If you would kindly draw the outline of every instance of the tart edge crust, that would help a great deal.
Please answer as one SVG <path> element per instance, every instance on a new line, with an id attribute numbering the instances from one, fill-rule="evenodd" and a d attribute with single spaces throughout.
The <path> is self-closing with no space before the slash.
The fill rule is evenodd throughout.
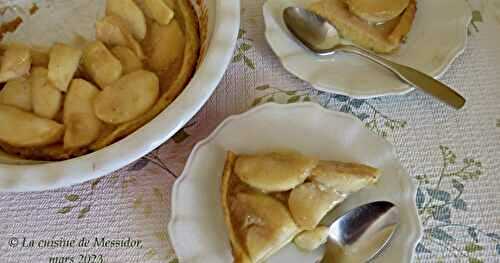
<path id="1" fill-rule="evenodd" d="M 234 152 L 228 151 L 226 157 L 222 178 L 221 193 L 222 205 L 224 214 L 224 218 L 225 224 L 227 229 L 231 247 L 232 254 L 234 259 L 233 260 L 234 263 L 252 263 L 248 255 L 245 250 L 239 242 L 235 232 L 233 228 L 229 207 L 230 206 L 228 198 L 229 198 L 229 184 L 233 169 L 237 156 Z"/>

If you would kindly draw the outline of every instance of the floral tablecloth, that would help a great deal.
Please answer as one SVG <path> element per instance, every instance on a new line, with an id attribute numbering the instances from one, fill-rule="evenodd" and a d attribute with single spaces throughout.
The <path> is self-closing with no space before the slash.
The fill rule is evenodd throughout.
<path id="1" fill-rule="evenodd" d="M 303 101 L 315 101 L 332 110 L 347 112 L 357 116 L 370 129 L 394 144 L 400 159 L 418 186 L 416 201 L 425 231 L 423 238 L 416 248 L 416 262 L 500 262 L 500 10 L 500 0 L 469 0 L 474 15 L 469 31 L 469 42 L 465 52 L 443 77 L 443 81 L 459 90 L 468 100 L 466 107 L 460 111 L 451 110 L 419 91 L 407 95 L 365 100 L 360 100 L 318 92 L 285 71 L 265 41 L 262 13 L 263 0 L 242 0 L 242 25 L 233 61 L 217 90 L 203 109 L 172 139 L 142 159 L 114 173 L 97 180 L 58 190 L 35 193 L 0 194 L 0 262 L 104 262 L 151 262 L 178 262 L 169 244 L 167 226 L 170 210 L 170 193 L 174 182 L 181 173 L 186 160 L 194 144 L 205 137 L 227 116 L 244 111 L 258 104 L 271 102 L 292 103 Z"/>

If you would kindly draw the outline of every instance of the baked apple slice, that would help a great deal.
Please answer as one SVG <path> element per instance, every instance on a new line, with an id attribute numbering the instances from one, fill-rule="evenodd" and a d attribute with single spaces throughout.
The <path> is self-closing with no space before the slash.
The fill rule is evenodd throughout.
<path id="1" fill-rule="evenodd" d="M 154 105 L 159 95 L 159 79 L 154 73 L 143 70 L 139 70 L 124 76 L 102 91 L 96 98 L 94 102 L 94 110 L 98 118 L 104 122 L 110 124 L 120 124 L 135 119 L 143 114 Z"/>
<path id="2" fill-rule="evenodd" d="M 147 55 L 147 64 L 153 71 L 159 74 L 167 69 L 179 59 L 183 57 L 186 40 L 185 36 L 181 29 L 179 24 L 175 18 L 168 25 L 164 26 L 152 22 L 148 35 L 144 41 L 145 51 Z"/>
<path id="3" fill-rule="evenodd" d="M 48 69 L 48 77 L 51 83 L 58 89 L 63 92 L 66 92 L 71 81 L 74 75 L 78 68 L 82 54 L 82 50 L 63 44 L 56 44 L 51 48 Z"/>
<path id="4" fill-rule="evenodd" d="M 96 36 L 97 40 L 101 41 L 106 44 L 112 46 L 124 46 L 129 47 L 140 59 L 144 58 L 144 54 L 140 45 L 134 38 L 128 29 L 125 23 L 121 18 L 117 16 L 109 15 L 96 22 Z"/>
<path id="5" fill-rule="evenodd" d="M 305 251 L 312 251 L 316 249 L 327 241 L 329 228 L 324 226 L 319 226 L 312 230 L 307 230 L 297 235 L 294 239 L 294 244 L 301 249 Z"/>
<path id="6" fill-rule="evenodd" d="M 267 192 L 276 192 L 289 190 L 303 183 L 310 175 L 312 170 L 318 163 L 317 159 L 311 158 L 295 153 L 270 153 L 261 155 L 240 155 L 236 161 L 234 169 L 235 174 L 245 183 L 262 191 Z"/>
<path id="7" fill-rule="evenodd" d="M 74 79 L 71 84 L 65 100 L 63 117 L 66 128 L 64 136 L 64 148 L 78 148 L 89 145 L 98 138 L 103 124 L 96 116 L 93 109 L 93 102 L 100 92 L 99 89 L 92 84 L 82 79 Z"/>
<path id="8" fill-rule="evenodd" d="M 11 146 L 18 147 L 33 147 L 49 145 L 57 142 L 62 138 L 64 131 L 64 126 L 54 121 L 39 117 L 31 113 L 29 113 L 11 106 L 0 104 L 0 124 L 0 141 L 6 143 Z"/>
<path id="9" fill-rule="evenodd" d="M 130 49 L 126 47 L 122 46 L 117 46 L 113 48 L 112 47 L 111 51 L 114 56 L 120 61 L 123 68 L 123 74 L 127 74 L 141 69 L 143 68 L 143 64 L 142 62 L 136 54 Z"/>
<path id="10" fill-rule="evenodd" d="M 8 81 L 0 92 L 0 103 L 7 105 L 13 106 L 20 109 L 27 111 L 32 111 L 32 91 L 30 83 L 25 77 L 19 77 L 21 78 L 13 79 Z"/>
<path id="11" fill-rule="evenodd" d="M 104 89 L 117 80 L 121 77 L 122 73 L 122 66 L 120 62 L 108 49 L 103 43 L 99 41 L 94 42 L 89 44 L 85 49 L 83 53 L 82 63 L 85 70 L 95 83 L 97 83 L 100 88 Z"/>
<path id="12" fill-rule="evenodd" d="M 316 183 L 308 182 L 298 186 L 291 191 L 288 202 L 288 206 L 295 221 L 300 227 L 306 230 L 312 230 L 317 227 L 322 218 L 337 205 L 341 203 L 345 199 L 345 195 L 342 195 L 333 188 L 326 187 Z"/>
<path id="13" fill-rule="evenodd" d="M 48 80 L 48 69 L 41 67 L 34 67 L 32 71 L 30 78 L 32 96 L 33 112 L 39 116 L 49 119 L 54 119 L 60 110 L 62 106 L 62 92 L 54 87 Z"/>
<path id="14" fill-rule="evenodd" d="M 31 55 L 30 50 L 26 47 L 18 45 L 9 45 L 3 55 L 1 60 L 0 71 L 0 83 L 1 83 L 27 75 L 29 73 L 31 66 Z"/>
<path id="15" fill-rule="evenodd" d="M 300 231 L 292 218 L 285 205 L 270 196 L 254 192 L 249 193 L 238 193 L 233 201 L 230 210 L 232 223 L 240 237 L 239 241 L 245 248 L 252 262 L 260 262 L 276 252 L 291 241 L 296 234 Z"/>
<path id="16" fill-rule="evenodd" d="M 161 25 L 168 25 L 174 17 L 174 13 L 172 9 L 162 0 L 144 0 L 146 10 L 148 11 L 144 13 L 150 18 L 155 20 L 155 21 Z"/>
<path id="17" fill-rule="evenodd" d="M 127 25 L 133 36 L 137 39 L 141 40 L 145 37 L 147 30 L 146 22 L 145 17 L 143 13 L 133 0 L 107 0 L 106 11 L 106 15 L 114 15 L 119 17 L 125 21 Z"/>
<path id="18" fill-rule="evenodd" d="M 321 184 L 335 189 L 338 191 L 346 194 L 358 191 L 370 184 L 375 183 L 380 175 L 380 171 L 373 167 L 366 165 L 355 163 L 348 163 L 336 161 L 320 161 L 317 167 L 313 169 L 310 179 Z"/>

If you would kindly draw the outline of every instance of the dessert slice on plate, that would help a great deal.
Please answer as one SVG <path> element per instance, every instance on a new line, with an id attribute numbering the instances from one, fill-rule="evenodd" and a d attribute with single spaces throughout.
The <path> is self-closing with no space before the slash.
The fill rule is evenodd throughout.
<path id="1" fill-rule="evenodd" d="M 411 29 L 417 8 L 415 0 L 320 0 L 310 5 L 309 9 L 314 12 L 330 21 L 338 30 L 343 37 L 362 47 L 381 53 L 389 53 L 397 49 L 404 38 Z"/>
<path id="2" fill-rule="evenodd" d="M 350 194 L 376 182 L 379 176 L 379 171 L 375 168 L 360 164 L 329 161 L 322 161 L 293 152 L 252 155 L 238 155 L 228 151 L 222 179 L 222 205 L 224 212 L 225 223 L 228 229 L 234 262 L 262 262 L 268 258 L 297 237 L 296 244 L 303 250 L 313 250 L 326 241 L 326 227 L 319 225 L 322 218 Z"/>

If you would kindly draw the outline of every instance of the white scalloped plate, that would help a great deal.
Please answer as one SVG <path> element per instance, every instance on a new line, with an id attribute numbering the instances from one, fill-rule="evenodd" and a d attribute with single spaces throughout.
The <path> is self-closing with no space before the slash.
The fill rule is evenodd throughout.
<path id="1" fill-rule="evenodd" d="M 304 103 L 284 105 L 269 103 L 227 119 L 206 139 L 196 145 L 181 176 L 174 185 L 172 197 L 172 211 L 169 229 L 172 244 L 181 262 L 232 262 L 232 258 L 220 201 L 220 183 L 226 151 L 232 150 L 238 153 L 254 153 L 271 151 L 277 149 L 289 149 L 324 159 L 360 162 L 380 168 L 382 172 L 381 179 L 377 184 L 351 196 L 333 212 L 338 215 L 358 205 L 377 200 L 388 200 L 397 204 L 401 210 L 401 224 L 392 243 L 375 262 L 411 262 L 415 246 L 421 237 L 422 229 L 417 213 L 415 201 L 416 188 L 411 179 L 400 163 L 391 144 L 369 130 L 357 119 L 350 115 L 327 110 L 314 103 Z M 321 250 L 310 253 L 299 252 L 292 244 L 280 251 L 267 262 L 280 262 L 314 262 L 321 254 Z"/>
<path id="2" fill-rule="evenodd" d="M 391 95 L 400 95 L 408 93 L 414 89 L 400 81 L 390 72 L 373 63 L 351 54 L 340 54 L 327 58 L 317 56 L 306 50 L 294 40 L 291 34 L 286 28 L 282 18 L 282 11 L 289 6 L 304 6 L 317 0 L 268 0 L 263 7 L 263 11 L 266 28 L 266 39 L 287 70 L 298 77 L 310 83 L 318 90 L 346 95 L 358 98 L 367 98 Z M 417 0 L 417 11 L 414 24 L 405 44 L 396 52 L 385 57 L 396 62 L 416 68 L 434 77 L 440 77 L 445 73 L 455 58 L 462 54 L 466 46 L 467 38 L 467 28 L 471 18 L 471 10 L 465 0 Z"/>
<path id="3" fill-rule="evenodd" d="M 156 148 L 166 141 L 187 123 L 207 101 L 221 80 L 233 54 L 240 22 L 240 5 L 239 0 L 205 0 L 208 14 L 208 34 L 209 42 L 205 57 L 187 86 L 176 100 L 153 120 L 129 136 L 101 150 L 76 158 L 64 161 L 32 164 L 24 164 L 16 159 L 11 159 L 0 152 L 0 191 L 40 191 L 68 186 L 84 182 L 110 173 L 140 158 Z"/>

